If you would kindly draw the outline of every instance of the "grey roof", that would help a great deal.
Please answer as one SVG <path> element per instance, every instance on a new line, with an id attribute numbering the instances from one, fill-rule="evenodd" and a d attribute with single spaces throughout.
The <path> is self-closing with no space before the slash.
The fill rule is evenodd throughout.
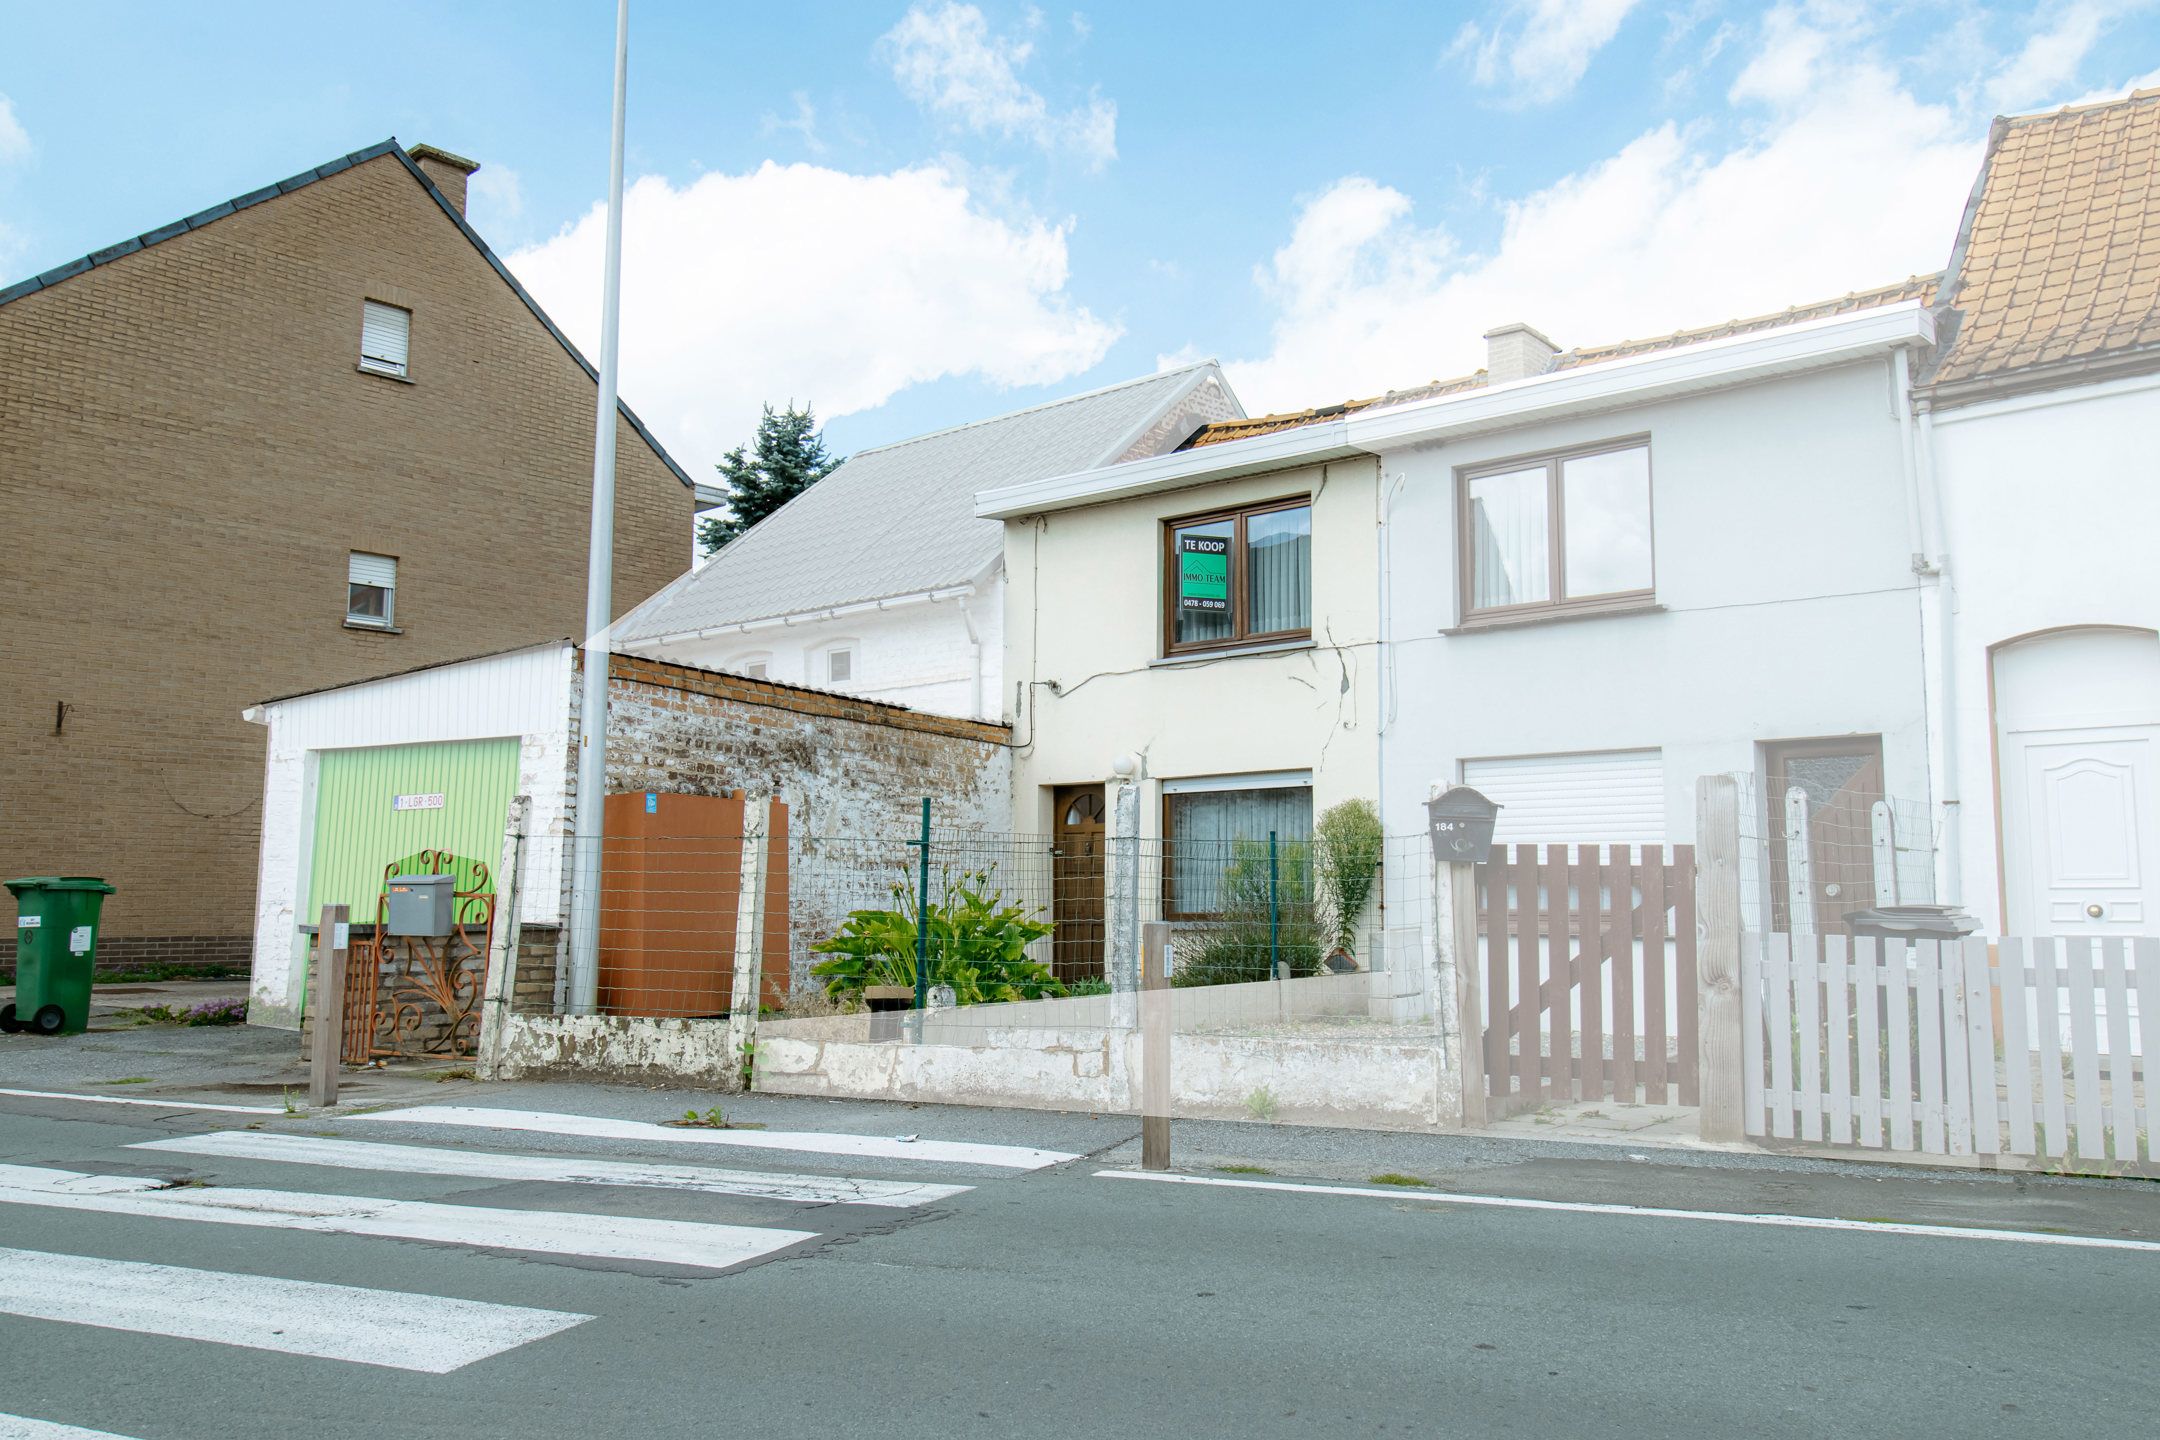
<path id="1" fill-rule="evenodd" d="M 239 211 L 276 198 L 384 155 L 394 155 L 490 266 L 563 349 L 598 384 L 598 372 L 509 271 L 485 241 L 393 137 L 308 170 L 9 285 L 0 286 L 0 306 L 56 285 L 90 270 L 213 223 Z M 682 484 L 695 490 L 695 483 L 625 403 L 618 402 L 619 413 Z"/>
<path id="2" fill-rule="evenodd" d="M 679 579 L 618 622 L 614 635 L 620 644 L 690 634 L 701 630 L 958 586 L 980 579 L 1002 553 L 1004 523 L 975 517 L 973 496 L 979 490 L 1088 469 L 1115 461 L 1219 367 L 1208 361 L 859 453 L 741 536 L 700 569 Z M 1158 448 L 1169 450 L 1185 437 L 1180 433 Z"/>

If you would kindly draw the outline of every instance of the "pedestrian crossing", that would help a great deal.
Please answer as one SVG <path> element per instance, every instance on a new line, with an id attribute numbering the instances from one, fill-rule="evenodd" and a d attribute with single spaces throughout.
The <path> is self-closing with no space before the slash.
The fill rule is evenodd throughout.
<path id="1" fill-rule="evenodd" d="M 0 1163 L 0 1229 L 17 1243 L 0 1249 L 0 1315 L 397 1371 L 444 1375 L 592 1324 L 597 1313 L 506 1301 L 565 1298 L 562 1291 L 517 1287 L 501 1298 L 475 1298 L 470 1275 L 459 1297 L 391 1287 L 414 1272 L 408 1255 L 383 1272 L 353 1275 L 349 1251 L 320 1267 L 304 1262 L 315 1235 L 417 1241 L 564 1264 L 630 1263 L 713 1277 L 898 1213 L 941 1205 L 985 1183 L 984 1172 L 1009 1175 L 1075 1157 L 1020 1147 L 819 1132 L 699 1131 L 541 1112 L 442 1106 L 363 1117 L 433 1127 L 454 1145 L 243 1128 L 164 1136 L 125 1147 L 143 1161 L 190 1158 L 214 1183 L 145 1176 L 154 1164 L 111 1165 L 134 1173 L 100 1173 L 97 1162 Z M 272 1275 L 167 1263 L 168 1248 L 142 1251 L 144 1231 L 66 1230 L 88 1248 L 128 1257 L 65 1253 L 66 1244 L 35 1248 L 7 1215 L 33 1211 L 80 1216 L 94 1225 L 121 1220 L 282 1231 L 304 1238 L 260 1253 Z M 692 1163 L 678 1155 L 710 1156 L 712 1135 L 756 1135 L 760 1143 L 733 1151 L 794 1152 L 803 1168 L 745 1169 Z M 0 1413 L 0 1440 L 96 1440 L 109 1432 Z M 485 1148 L 540 1137 L 642 1141 L 609 1157 Z M 524 1202 L 516 1206 L 467 1202 L 429 1177 L 525 1188 L 484 1195 Z M 818 1172 L 836 1158 L 875 1161 L 868 1177 Z"/>

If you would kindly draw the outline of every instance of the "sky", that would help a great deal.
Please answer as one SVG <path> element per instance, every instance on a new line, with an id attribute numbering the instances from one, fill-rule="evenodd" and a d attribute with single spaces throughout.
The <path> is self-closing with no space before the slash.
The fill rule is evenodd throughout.
<path id="1" fill-rule="evenodd" d="M 749 437 L 761 404 L 810 403 L 841 454 L 1202 359 L 1218 358 L 1249 413 L 1302 408 L 1476 370 L 1488 328 L 1523 320 L 1565 347 L 1649 335 L 1869 288 L 1944 265 L 1992 118 L 2160 86 L 2160 0 L 2062 0 L 2036 5 L 1805 2 L 1755 7 L 1709 0 L 1498 0 L 1477 4 L 1032 4 L 886 0 L 784 5 L 632 0 L 622 337 L 622 395 L 694 473 Z M 606 0 L 476 0 L 463 4 L 110 3 L 78 7 L 0 0 L 0 285 L 393 135 L 478 159 L 468 212 L 475 225 L 572 337 L 596 356 L 615 8 Z"/>

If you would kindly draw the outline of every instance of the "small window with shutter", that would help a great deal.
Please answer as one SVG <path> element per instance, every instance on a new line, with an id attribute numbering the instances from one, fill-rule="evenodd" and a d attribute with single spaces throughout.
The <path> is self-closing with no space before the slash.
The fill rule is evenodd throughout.
<path id="1" fill-rule="evenodd" d="M 353 551 L 349 555 L 347 624 L 385 629 L 393 626 L 397 563 L 396 558 Z"/>
<path id="2" fill-rule="evenodd" d="M 409 378 L 409 359 L 411 312 L 403 308 L 370 300 L 364 301 L 360 369 L 400 378 Z"/>

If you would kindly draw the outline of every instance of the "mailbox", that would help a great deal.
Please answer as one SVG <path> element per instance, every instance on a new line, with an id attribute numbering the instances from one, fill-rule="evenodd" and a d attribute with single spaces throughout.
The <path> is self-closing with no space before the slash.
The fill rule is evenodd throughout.
<path id="1" fill-rule="evenodd" d="M 389 880 L 386 930 L 391 936 L 446 937 L 453 933 L 455 908 L 455 876 L 450 874 L 403 874 Z"/>
<path id="2" fill-rule="evenodd" d="M 1459 863 L 1485 863 L 1490 857 L 1494 828 L 1500 807 L 1474 788 L 1456 785 L 1427 803 L 1431 843 L 1435 861 Z"/>

